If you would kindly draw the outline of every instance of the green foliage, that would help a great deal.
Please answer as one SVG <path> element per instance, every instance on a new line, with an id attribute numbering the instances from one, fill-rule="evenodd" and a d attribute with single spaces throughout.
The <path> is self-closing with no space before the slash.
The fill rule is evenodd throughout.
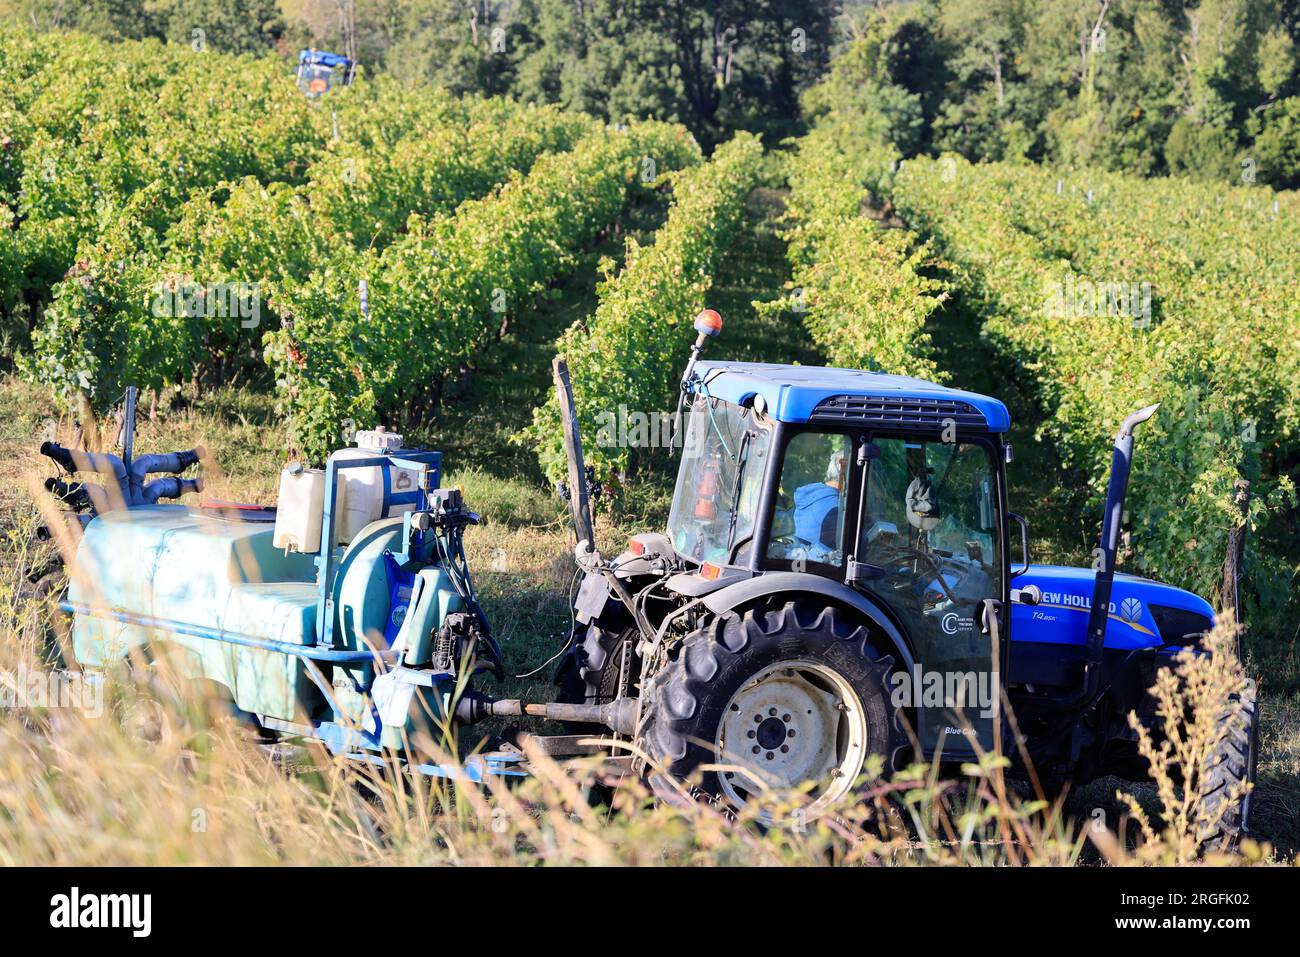
<path id="1" fill-rule="evenodd" d="M 544 289 L 618 213 L 631 189 L 699 159 L 698 147 L 681 128 L 637 123 L 629 132 L 605 132 L 590 118 L 501 100 L 453 99 L 440 90 L 405 90 L 388 80 L 357 83 L 330 96 L 328 112 L 303 98 L 287 74 L 247 60 L 149 42 L 109 49 L 84 36 L 61 47 L 16 32 L 4 49 L 6 69 L 40 77 L 31 95 L 6 94 L 4 116 L 24 117 L 21 171 L 12 178 L 19 229 L 5 230 L 0 265 L 19 292 L 54 293 L 22 370 L 68 397 L 82 391 L 98 404 L 112 403 L 128 382 L 150 389 L 206 376 L 219 383 L 263 344 L 290 412 L 294 440 L 305 453 L 319 457 L 335 444 L 346 422 L 416 421 L 436 404 L 444 379 L 458 374 L 508 317 Z M 253 312 L 231 312 L 212 284 L 244 291 L 258 304 Z M 241 115 L 223 124 L 215 122 L 219 104 L 234 101 Z M 369 316 L 360 308 L 364 282 Z M 182 150 L 182 138 L 202 143 Z"/>
<path id="2" fill-rule="evenodd" d="M 787 240 L 795 290 L 790 300 L 765 304 L 768 313 L 790 310 L 803 315 L 804 325 L 831 365 L 918 376 L 941 382 L 944 377 L 930 357 L 930 339 L 924 328 L 927 319 L 946 297 L 944 283 L 923 273 L 932 264 L 931 246 L 907 230 L 886 228 L 865 215 L 869 184 L 877 185 L 889 175 L 891 150 L 864 151 L 850 129 L 834 121 L 825 121 L 801 140 L 790 162 Z"/>
<path id="3" fill-rule="evenodd" d="M 503 95 L 511 92 L 519 61 L 531 46 L 530 17 L 531 3 L 520 8 L 488 3 L 480 5 L 466 4 L 452 0 L 411 0 L 397 11 L 398 26 L 393 32 L 394 40 L 381 54 L 390 73 L 406 84 L 426 82 L 456 94 L 475 92 L 488 95 Z"/>
<path id="4" fill-rule="evenodd" d="M 232 366 L 258 362 L 263 333 L 278 327 L 278 318 L 264 298 L 359 250 L 382 248 L 403 232 L 408 215 L 432 216 L 451 212 L 462 201 L 483 195 L 515 171 L 528 169 L 539 155 L 568 148 L 593 122 L 549 108 L 524 108 L 507 101 L 453 101 L 441 94 L 416 103 L 424 108 L 408 134 L 388 143 L 399 127 L 390 118 L 403 104 L 389 84 L 366 90 L 363 83 L 338 107 L 338 135 L 321 151 L 299 186 L 247 177 L 198 192 L 176 212 L 159 187 L 150 187 L 151 203 L 106 216 L 96 235 L 81 242 L 75 272 L 56 286 L 45 324 L 35 334 L 36 357 L 28 365 L 29 374 L 67 394 L 82 389 L 98 402 L 111 402 L 129 382 L 150 389 L 210 374 L 221 380 Z M 219 313 L 179 324 L 169 312 L 157 316 L 151 306 L 159 292 L 205 287 L 214 283 L 253 289 L 261 297 L 256 315 Z M 165 354 L 115 347 L 115 339 L 148 341 L 161 335 L 173 342 Z M 147 222 L 175 217 L 158 241 Z M 130 271 L 113 266 L 130 260 Z"/>
<path id="5" fill-rule="evenodd" d="M 215 52 L 238 54 L 246 53 L 255 54 L 267 52 L 280 36 L 285 27 L 275 0 L 149 0 L 148 9 L 157 19 L 160 32 L 170 42 L 199 46 Z"/>
<path id="6" fill-rule="evenodd" d="M 1297 64 L 1295 41 L 1280 24 L 1271 29 L 1261 42 L 1258 54 L 1260 88 L 1271 97 L 1285 95 L 1287 88 L 1293 86 Z"/>
<path id="7" fill-rule="evenodd" d="M 410 214 L 426 216 L 453 210 L 464 199 L 483 195 L 514 171 L 527 171 L 538 156 L 567 149 L 593 125 L 585 118 L 549 108 L 522 108 L 508 100 L 469 101 L 462 118 L 452 119 L 423 136 L 404 136 L 387 149 L 346 142 L 324 154 L 310 170 L 305 192 L 314 218 L 320 218 L 329 230 L 359 248 L 385 245 L 401 233 Z"/>
<path id="8" fill-rule="evenodd" d="M 1229 130 L 1210 124 L 1199 123 L 1184 116 L 1174 123 L 1165 146 L 1165 160 L 1171 172 L 1190 176 L 1198 179 L 1223 181 L 1232 175 L 1235 162 L 1236 144 Z"/>
<path id="9" fill-rule="evenodd" d="M 159 254 L 156 234 L 140 225 L 160 206 L 159 189 L 150 187 L 136 194 L 122 214 L 109 221 L 96 240 L 97 258 L 77 261 L 61 283 L 59 299 L 46 311 L 44 324 L 35 332 L 35 353 L 20 358 L 20 368 L 29 380 L 60 386 L 67 397 L 79 389 L 106 407 L 119 399 L 125 385 L 137 382 L 147 388 L 163 384 L 169 371 L 186 369 L 199 358 L 193 346 L 201 341 L 202 321 L 179 315 L 154 323 L 149 335 L 141 334 L 151 299 L 150 288 L 163 280 L 154 269 Z"/>
<path id="10" fill-rule="evenodd" d="M 18 91 L 1 95 L 0 120 L 4 120 L 5 188 L 17 228 L 10 240 L 14 263 L 5 279 L 5 306 L 10 309 L 19 297 L 42 304 L 75 261 L 79 243 L 92 239 L 147 187 L 149 202 L 135 205 L 133 227 L 160 235 L 192 192 L 243 176 L 299 182 L 324 142 L 319 113 L 311 108 L 276 63 L 202 53 L 153 41 L 112 46 L 83 35 L 39 36 L 7 30 L 0 35 L 4 68 L 23 79 Z"/>
<path id="11" fill-rule="evenodd" d="M 63 0 L 0 0 L 0 17 L 42 30 L 64 30 L 75 29 L 105 40 L 116 41 L 149 37 L 161 38 L 162 21 L 154 14 L 152 0 L 80 0 L 74 4 Z"/>
<path id="12" fill-rule="evenodd" d="M 1289 149 L 1289 124 L 1277 104 L 1300 91 L 1300 62 L 1295 54 L 1297 23 L 1277 0 L 1214 0 L 1182 5 L 1062 0 L 936 0 L 926 5 L 872 6 L 854 25 L 851 41 L 835 60 L 826 80 L 806 93 L 803 103 L 814 116 L 828 111 L 856 114 L 855 122 L 881 131 L 907 156 L 953 150 L 971 160 L 1031 160 L 1151 174 L 1174 172 L 1222 182 L 1237 179 L 1239 155 L 1257 155 L 1252 144 L 1278 162 L 1270 183 L 1293 183 L 1297 170 Z M 1280 122 L 1265 142 L 1271 112 Z"/>
<path id="13" fill-rule="evenodd" d="M 852 126 L 861 137 L 876 143 L 890 143 L 908 156 L 927 145 L 929 124 L 933 122 L 944 67 L 925 21 L 914 11 L 903 7 L 875 7 L 857 27 L 854 40 L 833 60 L 827 78 L 805 92 L 801 102 L 809 121 L 830 117 L 841 127 Z"/>
<path id="14" fill-rule="evenodd" d="M 1253 152 L 1258 165 L 1261 180 L 1281 189 L 1291 189 L 1300 188 L 1300 96 L 1292 96 L 1273 105 L 1264 115 L 1262 130 L 1255 142 Z"/>
<path id="15" fill-rule="evenodd" d="M 971 159 L 1025 159 L 1150 174 L 1181 171 L 1203 179 L 1235 179 L 1237 156 L 1263 152 L 1290 163 L 1285 124 L 1265 143 L 1266 113 L 1300 92 L 1300 61 L 1294 0 L 1203 0 L 1182 4 L 1110 0 L 930 0 L 923 4 L 844 4 L 819 0 L 588 0 L 465 3 L 459 0 L 360 0 L 342 17 L 328 4 L 276 4 L 268 0 L 0 0 L 0 16 L 44 29 L 77 28 L 107 39 L 154 38 L 226 52 L 285 52 L 309 45 L 355 54 L 369 74 L 386 73 L 408 86 L 424 82 L 458 94 L 505 95 L 582 111 L 614 123 L 635 115 L 685 123 L 708 149 L 739 127 L 760 133 L 771 142 L 803 131 L 800 97 L 811 121 L 832 110 L 878 127 L 907 156 L 951 150 Z M 1290 164 L 1269 182 L 1293 183 L 1295 166 Z"/>
<path id="16" fill-rule="evenodd" d="M 718 149 L 709 162 L 672 176 L 674 203 L 651 247 L 629 241 L 623 270 L 599 286 L 600 301 L 594 316 L 569 328 L 558 341 L 558 352 L 568 360 L 582 435 L 597 436 L 600 413 L 616 413 L 619 407 L 644 414 L 670 413 L 675 404 L 680 373 L 694 337 L 689 325 L 703 305 L 717 264 L 741 218 L 746 198 L 758 180 L 763 154 L 759 140 L 742 132 Z M 537 445 L 540 463 L 548 476 L 559 477 L 565 470 L 558 405 L 553 396 L 535 411 L 533 424 L 523 437 Z M 635 451 L 624 443 L 613 445 L 589 441 L 584 447 L 586 461 L 605 477 L 632 467 Z"/>
<path id="17" fill-rule="evenodd" d="M 671 170 L 695 159 L 698 150 L 679 127 L 636 123 L 628 132 L 595 130 L 568 152 L 542 156 L 527 177 L 515 177 L 496 194 L 460 205 L 454 216 L 412 217 L 405 236 L 379 253 L 372 249 L 342 257 L 315 272 L 303 283 L 272 293 L 272 307 L 283 317 L 283 327 L 268 336 L 266 354 L 288 407 L 294 447 L 316 460 L 336 446 L 343 431 L 381 421 L 393 425 L 416 421 L 436 404 L 443 381 L 463 370 L 482 346 L 518 311 L 571 266 L 572 258 L 618 215 L 630 190 L 653 184 L 652 170 Z M 361 307 L 363 281 L 368 308 Z"/>
<path id="18" fill-rule="evenodd" d="M 1298 207 L 1295 194 L 1275 194 L 1257 187 L 1228 190 L 1180 181 L 1145 181 L 1114 174 L 1076 175 L 1023 165 L 971 165 L 949 156 L 939 162 L 916 160 L 906 163 L 893 181 L 893 201 L 911 225 L 933 232 L 969 297 L 982 311 L 983 334 L 1031 377 L 1050 416 L 1042 429 L 1068 467 L 1087 477 L 1098 501 L 1108 472 L 1107 442 L 1127 413 L 1155 401 L 1163 404 L 1156 418 L 1142 430 L 1128 506 L 1138 568 L 1209 595 L 1217 590 L 1228 530 L 1234 521 L 1233 482 L 1241 476 L 1255 481 L 1252 525 L 1264 532 L 1269 513 L 1295 496 L 1286 472 L 1300 453 L 1296 250 L 1290 222 Z M 1258 563 L 1274 566 L 1281 555 L 1264 546 Z"/>
<path id="19" fill-rule="evenodd" d="M 742 128 L 780 136 L 798 129 L 798 93 L 818 77 L 828 63 L 837 4 L 813 0 L 660 0 L 649 2 L 537 0 L 522 4 L 465 5 L 457 0 L 417 0 L 403 7 L 394 43 L 383 53 L 386 69 L 406 81 L 426 80 L 456 92 L 508 93 L 523 99 L 554 103 L 611 121 L 647 116 L 684 123 L 708 147 L 726 138 L 730 130 Z"/>
<path id="20" fill-rule="evenodd" d="M 744 128 L 778 139 L 799 130 L 798 95 L 825 71 L 834 41 L 834 23 L 841 9 L 838 0 L 586 0 L 527 0 L 523 2 L 444 0 L 356 0 L 350 3 L 251 0 L 0 0 L 0 18 L 45 30 L 76 29 L 110 41 L 153 39 L 225 53 L 285 54 L 310 46 L 351 55 L 370 76 L 385 72 L 404 85 L 430 84 L 455 94 L 508 95 L 526 102 L 547 103 L 585 112 L 611 123 L 642 116 L 685 123 L 708 148 L 725 138 L 731 129 Z"/>

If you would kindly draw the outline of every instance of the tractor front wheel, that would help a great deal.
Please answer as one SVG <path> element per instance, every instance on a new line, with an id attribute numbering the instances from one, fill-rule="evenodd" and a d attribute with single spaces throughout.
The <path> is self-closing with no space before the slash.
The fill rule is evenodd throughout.
<path id="1" fill-rule="evenodd" d="M 636 652 L 638 632 L 629 615 L 621 608 L 611 609 L 585 627 L 557 671 L 558 702 L 579 704 L 604 704 L 617 698 L 621 688 L 627 695 L 634 695 L 640 672 L 640 660 Z"/>
<path id="2" fill-rule="evenodd" d="M 899 715 L 891 703 L 887 682 L 894 661 L 877 647 L 870 632 L 838 611 L 792 602 L 774 610 L 726 614 L 683 639 L 674 658 L 657 675 L 649 692 L 651 716 L 646 739 L 649 752 L 658 765 L 651 782 L 664 794 L 663 774 L 739 809 L 768 788 L 786 789 L 813 782 L 804 815 L 812 818 L 833 808 L 854 790 L 868 755 L 883 755 L 887 766 L 903 740 Z"/>
<path id="3" fill-rule="evenodd" d="M 1227 727 L 1208 763 L 1208 768 L 1202 773 L 1198 793 L 1198 819 L 1204 822 L 1203 830 L 1199 837 L 1202 851 L 1232 851 L 1242 836 L 1248 832 L 1258 756 L 1260 718 L 1256 686 L 1252 680 L 1235 699 L 1241 707 L 1223 716 Z"/>

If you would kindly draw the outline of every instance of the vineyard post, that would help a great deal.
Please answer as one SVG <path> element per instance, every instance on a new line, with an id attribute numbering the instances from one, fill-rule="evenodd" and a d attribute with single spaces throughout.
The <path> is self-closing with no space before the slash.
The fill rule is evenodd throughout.
<path id="1" fill-rule="evenodd" d="M 1221 603 L 1225 609 L 1231 609 L 1235 622 L 1239 624 L 1242 619 L 1242 610 L 1240 606 L 1240 584 L 1248 519 L 1247 518 L 1251 483 L 1247 480 L 1238 478 L 1234 483 L 1234 502 L 1239 514 L 1229 532 L 1222 582 Z M 1238 653 L 1240 657 L 1240 637 L 1238 637 Z"/>

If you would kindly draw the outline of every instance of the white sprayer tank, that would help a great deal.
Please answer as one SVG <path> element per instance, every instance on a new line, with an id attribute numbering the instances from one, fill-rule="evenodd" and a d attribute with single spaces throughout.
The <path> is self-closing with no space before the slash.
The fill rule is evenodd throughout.
<path id="1" fill-rule="evenodd" d="M 338 493 L 335 508 L 336 543 L 348 543 L 367 525 L 381 518 L 399 515 L 414 509 L 414 504 L 395 504 L 385 513 L 383 506 L 384 490 L 384 468 L 376 466 L 337 469 Z M 357 447 L 339 450 L 330 457 L 335 463 L 351 459 L 366 459 L 401 449 L 403 437 L 380 426 L 374 430 L 358 432 L 355 437 Z M 390 468 L 390 489 L 392 493 L 412 492 L 418 487 L 419 473 L 413 470 Z"/>

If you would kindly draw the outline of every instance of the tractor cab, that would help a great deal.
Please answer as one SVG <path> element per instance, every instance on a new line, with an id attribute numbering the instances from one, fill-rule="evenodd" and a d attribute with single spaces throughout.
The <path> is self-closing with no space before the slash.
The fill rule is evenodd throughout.
<path id="1" fill-rule="evenodd" d="M 300 51 L 296 77 L 298 85 L 309 97 L 318 97 L 328 92 L 335 84 L 350 85 L 354 71 L 354 64 L 348 57 L 324 51 L 311 49 Z"/>
<path id="2" fill-rule="evenodd" d="M 995 703 L 989 676 L 1005 669 L 1007 649 L 995 647 L 985 616 L 988 601 L 995 615 L 1004 616 L 1010 583 L 1004 467 L 1009 416 L 1002 402 L 911 378 L 852 370 L 749 363 L 699 363 L 690 390 L 690 415 L 667 533 L 673 552 L 689 570 L 677 585 L 691 591 L 709 587 L 691 577 L 723 585 L 782 572 L 800 576 L 803 584 L 870 607 L 901 639 L 911 663 L 906 693 L 916 708 L 923 747 L 969 757 L 976 739 L 991 747 Z M 951 711 L 949 694 L 924 696 L 924 680 L 933 671 L 947 690 L 968 682 L 964 719 Z"/>

